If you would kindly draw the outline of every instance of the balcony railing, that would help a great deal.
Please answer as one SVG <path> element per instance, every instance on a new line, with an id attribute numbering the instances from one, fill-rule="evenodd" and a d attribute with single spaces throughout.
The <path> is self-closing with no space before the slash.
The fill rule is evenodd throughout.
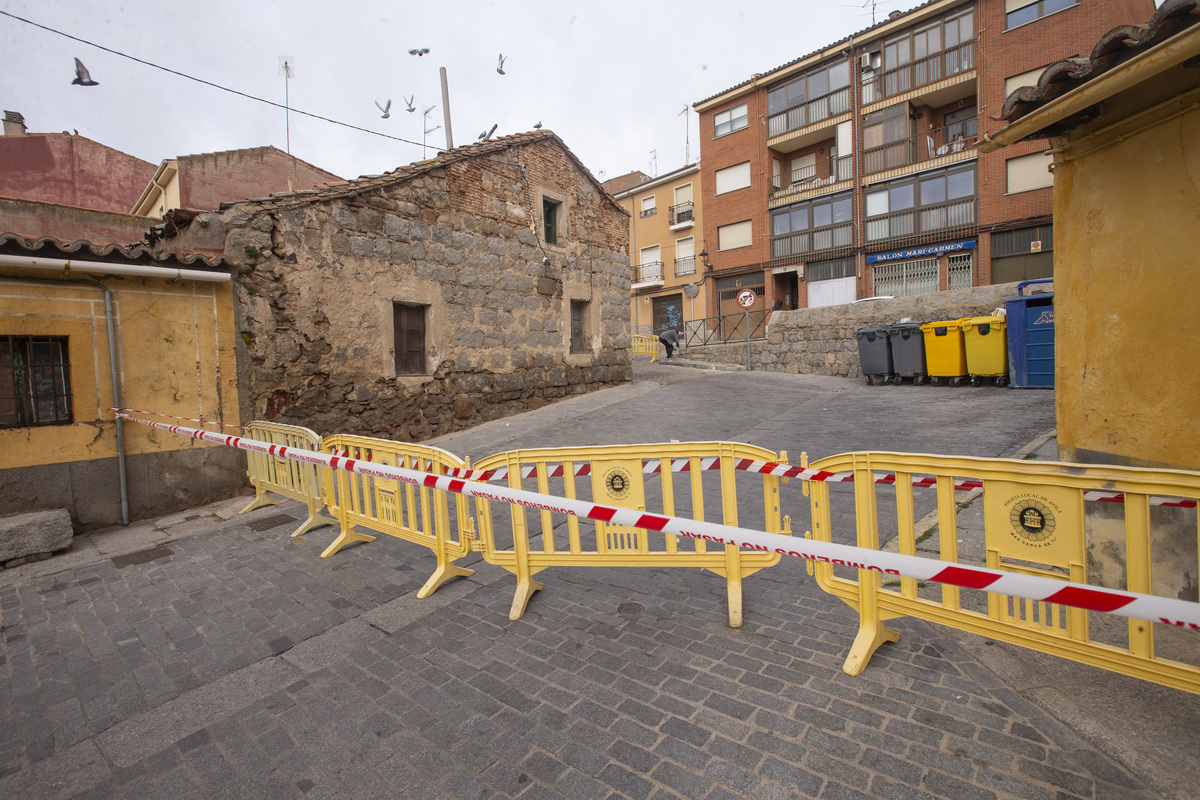
<path id="1" fill-rule="evenodd" d="M 772 237 L 771 243 L 772 251 L 772 258 L 784 258 L 809 254 L 841 247 L 851 246 L 853 242 L 853 223 L 847 222 Z"/>
<path id="2" fill-rule="evenodd" d="M 976 225 L 976 210 L 977 198 L 971 197 L 900 211 L 867 219 L 865 224 L 866 238 L 867 242 L 872 242 L 955 228 L 967 228 Z"/>
<path id="3" fill-rule="evenodd" d="M 632 284 L 646 283 L 656 281 L 663 281 L 663 263 L 659 261 L 645 263 L 632 267 Z"/>
<path id="4" fill-rule="evenodd" d="M 654 215 L 658 212 L 656 207 L 650 207 L 648 208 L 643 208 L 640 213 L 640 217 L 646 217 Z"/>
<path id="5" fill-rule="evenodd" d="M 675 258 L 675 275 L 680 276 L 694 274 L 696 270 L 696 264 L 694 255 L 689 257 Z"/>
<path id="6" fill-rule="evenodd" d="M 789 176 L 772 176 L 773 186 L 776 191 L 802 191 L 851 179 L 853 175 L 853 155 L 821 160 L 810 165 L 793 169 Z"/>
<path id="7" fill-rule="evenodd" d="M 672 206 L 670 209 L 670 225 L 676 225 L 694 221 L 694 205 L 692 200 Z"/>
<path id="8" fill-rule="evenodd" d="M 889 69 L 880 74 L 863 75 L 863 104 L 867 105 L 947 78 L 974 69 L 975 42 L 971 40 L 912 62 Z"/>
<path id="9" fill-rule="evenodd" d="M 863 150 L 863 173 L 868 175 L 948 155 L 967 151 L 975 146 L 977 139 L 975 124 L 972 119 L 970 126 L 962 122 L 934 129 L 868 149 Z"/>
<path id="10" fill-rule="evenodd" d="M 851 111 L 851 100 L 850 87 L 844 87 L 833 92 L 801 104 L 771 116 L 768 119 L 768 137 L 773 137 L 814 124 L 828 118 Z"/>

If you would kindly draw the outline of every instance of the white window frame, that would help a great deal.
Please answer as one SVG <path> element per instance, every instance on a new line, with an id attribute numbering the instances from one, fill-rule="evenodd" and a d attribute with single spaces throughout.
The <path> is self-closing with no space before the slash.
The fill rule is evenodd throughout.
<path id="1" fill-rule="evenodd" d="M 727 251 L 753 245 L 753 231 L 751 219 L 717 227 L 718 241 L 718 251 Z"/>
<path id="2" fill-rule="evenodd" d="M 1054 159 L 1048 151 L 1040 151 L 1027 155 L 1014 157 L 1006 160 L 1006 194 L 1014 194 L 1052 187 L 1054 182 L 1054 175 L 1048 168 Z M 1046 178 L 1041 178 L 1041 170 L 1045 171 Z"/>
<path id="3" fill-rule="evenodd" d="M 715 195 L 721 195 L 751 186 L 751 177 L 750 162 L 748 161 L 718 170 L 714 173 Z"/>
<path id="4" fill-rule="evenodd" d="M 1017 75 L 1012 76 L 1006 79 L 1005 84 L 1005 99 L 1018 89 L 1026 86 L 1035 87 L 1046 67 L 1042 66 Z"/>
<path id="5" fill-rule="evenodd" d="M 748 127 L 748 103 L 741 103 L 727 110 L 714 114 L 713 118 L 714 124 L 714 139 L 730 134 Z"/>
<path id="6" fill-rule="evenodd" d="M 647 217 L 656 214 L 656 198 L 654 194 L 641 199 L 641 208 L 640 217 Z"/>

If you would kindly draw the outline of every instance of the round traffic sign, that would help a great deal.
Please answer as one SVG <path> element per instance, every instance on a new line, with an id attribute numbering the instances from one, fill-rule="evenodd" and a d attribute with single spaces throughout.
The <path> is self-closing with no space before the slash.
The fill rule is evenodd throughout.
<path id="1" fill-rule="evenodd" d="M 756 293 L 752 290 L 745 290 L 740 292 L 737 298 L 737 301 L 740 306 L 747 309 L 751 308 L 756 303 Z"/>

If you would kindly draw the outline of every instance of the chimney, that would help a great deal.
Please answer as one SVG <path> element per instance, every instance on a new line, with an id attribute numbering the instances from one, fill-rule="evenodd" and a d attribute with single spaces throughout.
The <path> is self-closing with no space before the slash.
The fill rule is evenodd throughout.
<path id="1" fill-rule="evenodd" d="M 888 16 L 888 20 L 894 20 L 904 15 L 902 11 L 898 10 L 893 10 L 895 11 L 890 12 Z"/>
<path id="2" fill-rule="evenodd" d="M 3 124 L 3 132 L 5 136 L 21 136 L 25 135 L 26 131 L 25 121 L 22 114 L 12 111 L 5 110 Z"/>

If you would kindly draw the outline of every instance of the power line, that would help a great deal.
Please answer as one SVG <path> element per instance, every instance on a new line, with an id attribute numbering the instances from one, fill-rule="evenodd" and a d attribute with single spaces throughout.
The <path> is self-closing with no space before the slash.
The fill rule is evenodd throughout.
<path id="1" fill-rule="evenodd" d="M 368 129 L 313 113 L 304 111 L 262 98 L 153 63 L 32 21 L 6 11 L 0 10 L 0 14 L 7 17 L 101 50 L 168 73 L 248 99 L 340 126 L 381 137 L 417 146 L 424 146 L 414 141 Z M 441 148 L 434 149 L 441 153 Z"/>

